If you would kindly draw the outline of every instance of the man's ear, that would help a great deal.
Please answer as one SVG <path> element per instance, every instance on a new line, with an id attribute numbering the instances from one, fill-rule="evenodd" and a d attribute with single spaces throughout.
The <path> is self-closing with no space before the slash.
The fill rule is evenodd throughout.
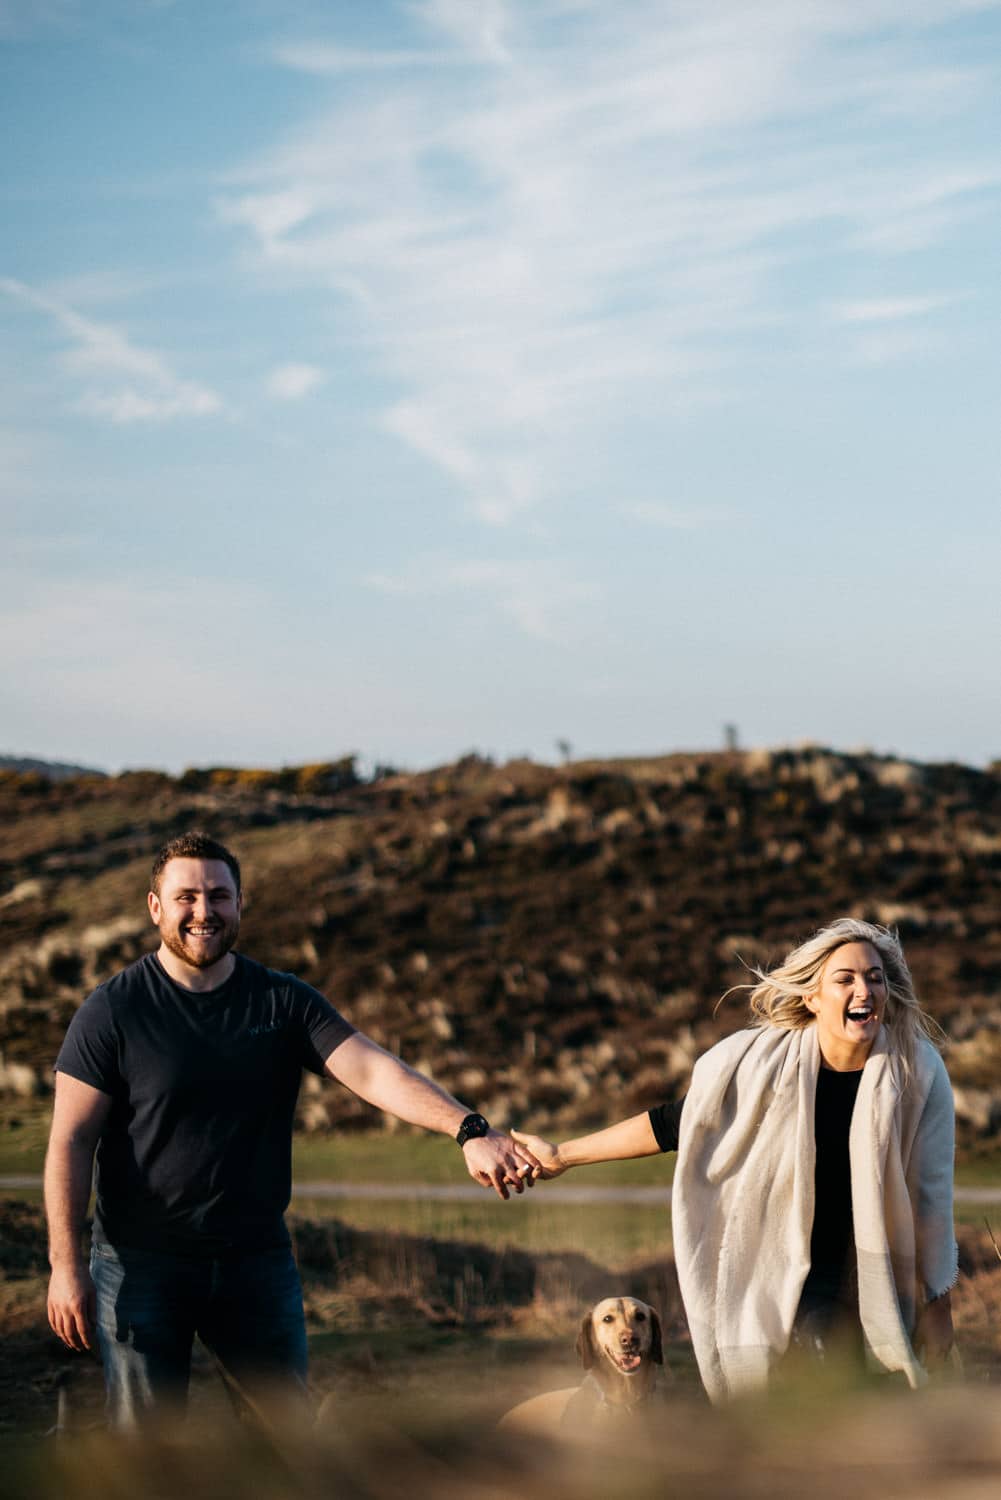
<path id="1" fill-rule="evenodd" d="M 151 919 L 155 925 L 159 926 L 162 908 L 158 895 L 155 891 L 149 890 L 147 900 L 148 908 Z"/>
<path id="2" fill-rule="evenodd" d="M 597 1355 L 595 1349 L 592 1316 L 590 1309 L 584 1316 L 577 1338 L 575 1348 L 584 1370 L 590 1370 L 596 1362 Z"/>

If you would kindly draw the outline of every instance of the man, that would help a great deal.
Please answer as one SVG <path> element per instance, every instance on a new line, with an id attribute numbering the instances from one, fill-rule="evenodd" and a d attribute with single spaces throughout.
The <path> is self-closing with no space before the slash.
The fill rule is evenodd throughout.
<path id="1" fill-rule="evenodd" d="M 44 1176 L 52 1268 L 47 1311 L 52 1329 L 73 1350 L 101 1346 L 111 1424 L 126 1428 L 185 1400 L 194 1334 L 212 1350 L 235 1386 L 251 1394 L 305 1389 L 306 1344 L 301 1293 L 284 1218 L 291 1190 L 291 1136 L 302 1066 L 331 1075 L 363 1099 L 411 1123 L 456 1136 L 473 1179 L 504 1197 L 532 1182 L 536 1159 L 446 1092 L 357 1031 L 318 992 L 294 976 L 273 971 L 233 951 L 240 925 L 242 897 L 239 862 L 227 848 L 197 831 L 174 839 L 158 851 L 147 906 L 160 935 L 160 947 L 95 989 L 74 1017 L 56 1062 L 55 1107 Z M 81 1235 L 97 1148 L 97 1194 L 90 1273 L 81 1254 Z"/>

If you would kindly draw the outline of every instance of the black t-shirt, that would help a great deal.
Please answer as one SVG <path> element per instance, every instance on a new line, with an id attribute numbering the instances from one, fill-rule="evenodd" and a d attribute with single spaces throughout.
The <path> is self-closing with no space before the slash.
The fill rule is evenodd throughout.
<path id="1" fill-rule="evenodd" d="M 680 1123 L 684 1098 L 659 1105 L 649 1110 L 649 1118 L 658 1146 L 662 1152 L 677 1151 L 679 1146 Z"/>
<path id="2" fill-rule="evenodd" d="M 802 1310 L 852 1303 L 857 1297 L 854 1236 L 849 1140 L 851 1123 L 862 1071 L 842 1072 L 821 1068 L 818 1074 L 815 1108 L 815 1207 L 810 1250 L 810 1268 L 801 1297 Z"/>
<path id="3" fill-rule="evenodd" d="M 149 954 L 93 991 L 73 1019 L 54 1066 L 111 1096 L 112 1107 L 98 1146 L 95 1236 L 117 1246 L 172 1249 L 208 1255 L 289 1243 L 283 1217 L 291 1193 L 291 1136 L 302 1067 L 321 1074 L 326 1057 L 355 1030 L 319 992 L 292 975 L 271 970 L 239 954 L 230 978 L 211 992 L 193 992 L 171 981 L 155 954 Z"/>

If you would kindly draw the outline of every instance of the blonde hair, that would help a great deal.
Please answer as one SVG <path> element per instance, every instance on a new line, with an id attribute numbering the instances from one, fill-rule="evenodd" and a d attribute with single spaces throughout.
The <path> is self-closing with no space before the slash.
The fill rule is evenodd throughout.
<path id="1" fill-rule="evenodd" d="M 896 931 L 852 917 L 843 917 L 822 928 L 787 954 L 782 963 L 770 972 L 752 969 L 760 982 L 750 988 L 749 1005 L 754 1024 L 791 1030 L 804 1028 L 816 1020 L 805 999 L 817 991 L 825 964 L 838 947 L 854 942 L 868 943 L 878 952 L 886 976 L 887 996 L 884 1024 L 889 1034 L 891 1049 L 901 1057 L 906 1077 L 913 1067 L 916 1044 L 921 1036 L 940 1048 L 946 1037 L 940 1026 L 921 1009 L 914 990 L 913 981 Z"/>

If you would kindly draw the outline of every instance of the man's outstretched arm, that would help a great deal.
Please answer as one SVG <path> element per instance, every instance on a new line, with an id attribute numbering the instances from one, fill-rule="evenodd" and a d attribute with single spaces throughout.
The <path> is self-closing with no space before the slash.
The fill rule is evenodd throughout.
<path id="1" fill-rule="evenodd" d="M 455 1137 L 470 1109 L 439 1086 L 358 1032 L 339 1045 L 326 1059 L 326 1071 L 361 1098 L 407 1122 Z M 491 1187 L 505 1200 L 511 1186 L 520 1194 L 527 1182 L 530 1186 L 540 1168 L 532 1152 L 493 1128 L 486 1135 L 469 1140 L 462 1148 L 469 1174 L 485 1187 Z"/>
<path id="2" fill-rule="evenodd" d="M 90 1195 L 94 1152 L 112 1103 L 111 1096 L 65 1073 L 57 1072 L 52 1126 L 45 1164 L 44 1194 L 49 1233 L 49 1258 L 52 1269 L 48 1297 L 48 1316 L 51 1327 L 68 1347 L 79 1350 L 92 1347 L 96 1295 L 81 1247 L 82 1230 Z"/>

